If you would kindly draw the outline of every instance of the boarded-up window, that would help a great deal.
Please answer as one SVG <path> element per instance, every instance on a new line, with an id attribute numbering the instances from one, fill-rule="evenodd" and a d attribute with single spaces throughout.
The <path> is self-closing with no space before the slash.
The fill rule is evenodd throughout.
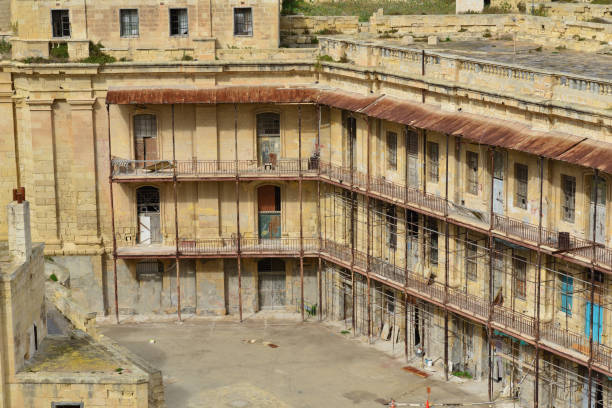
<path id="1" fill-rule="evenodd" d="M 387 163 L 388 169 L 393 170 L 397 170 L 397 133 L 393 132 L 387 132 Z"/>
<path id="2" fill-rule="evenodd" d="M 478 153 L 468 151 L 466 152 L 467 170 L 467 192 L 476 195 L 478 194 Z"/>
<path id="3" fill-rule="evenodd" d="M 561 176 L 562 190 L 562 216 L 564 220 L 570 222 L 574 222 L 575 216 L 575 203 L 576 181 L 575 177 L 562 174 Z"/>
<path id="4" fill-rule="evenodd" d="M 527 205 L 528 179 L 528 166 L 519 163 L 515 163 L 515 181 L 516 185 L 515 202 L 515 206 L 523 209 L 527 209 Z"/>
<path id="5" fill-rule="evenodd" d="M 466 266 L 466 275 L 468 280 L 475 281 L 477 280 L 477 245 L 476 241 L 472 240 L 467 240 L 465 246 L 466 244 L 466 252 L 465 256 Z"/>
<path id="6" fill-rule="evenodd" d="M 429 181 L 434 182 L 439 182 L 439 147 L 438 143 L 432 142 L 427 142 L 427 155 L 428 161 L 427 165 L 428 171 L 428 176 Z"/>
<path id="7" fill-rule="evenodd" d="M 281 238 L 281 196 L 280 187 L 267 185 L 259 187 L 258 192 L 258 211 L 259 233 L 259 237 L 264 239 Z"/>
<path id="8" fill-rule="evenodd" d="M 526 299 L 526 281 L 527 263 L 525 258 L 516 256 L 513 260 L 514 287 L 515 297 L 522 299 Z"/>
<path id="9" fill-rule="evenodd" d="M 139 114 L 134 116 L 133 122 L 134 128 L 135 154 L 135 160 L 158 160 L 157 149 L 157 142 L 156 138 L 157 134 L 157 127 L 156 116 L 151 114 Z"/>

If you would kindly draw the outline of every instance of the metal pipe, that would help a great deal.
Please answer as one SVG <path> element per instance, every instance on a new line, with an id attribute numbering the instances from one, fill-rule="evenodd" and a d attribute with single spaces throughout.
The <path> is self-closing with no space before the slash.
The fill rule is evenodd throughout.
<path id="1" fill-rule="evenodd" d="M 116 323 L 119 324 L 118 295 L 117 262 L 117 253 L 116 232 L 114 214 L 113 176 L 111 132 L 110 119 L 110 113 L 109 104 L 106 102 L 107 118 L 108 151 L 109 161 L 109 183 L 110 203 L 111 215 L 112 237 L 112 246 L 113 244 L 112 253 L 113 262 L 114 296 Z"/>
<path id="2" fill-rule="evenodd" d="M 171 108 L 172 143 L 173 165 L 173 186 L 175 233 L 175 251 L 176 273 L 177 306 L 177 316 L 179 321 L 181 321 L 181 304 L 180 281 L 180 271 L 179 248 L 178 216 L 177 201 L 178 203 L 177 184 L 177 176 L 176 169 L 177 163 L 176 159 L 175 136 L 175 105 L 172 103 Z"/>
<path id="3" fill-rule="evenodd" d="M 446 382 L 449 378 L 448 368 L 449 366 L 448 361 L 449 357 L 448 330 L 449 317 L 448 314 L 448 299 L 449 277 L 449 239 L 448 202 L 449 164 L 449 135 L 446 134 L 445 165 L 445 234 L 445 296 L 444 305 L 445 309 L 444 324 L 444 369 Z"/>
<path id="4" fill-rule="evenodd" d="M 591 407 L 592 399 L 592 372 L 593 350 L 593 339 L 594 325 L 593 323 L 594 313 L 595 271 L 594 265 L 596 254 L 596 245 L 595 245 L 597 237 L 596 233 L 598 196 L 599 171 L 594 168 L 594 180 L 593 184 L 594 192 L 593 215 L 592 238 L 592 256 L 590 272 L 591 296 L 589 327 L 589 348 L 588 371 L 588 407 Z"/>
<path id="5" fill-rule="evenodd" d="M 235 167 L 236 171 L 235 176 L 235 193 L 236 209 L 237 231 L 237 242 L 236 246 L 237 252 L 237 261 L 238 283 L 239 313 L 240 322 L 244 321 L 243 320 L 242 287 L 241 262 L 241 245 L 240 222 L 240 211 L 239 204 L 240 206 L 239 193 L 239 180 L 238 157 L 238 105 L 234 103 L 234 122 L 235 154 Z"/>
<path id="6" fill-rule="evenodd" d="M 304 281 L 303 260 L 304 256 L 303 243 L 303 217 L 302 210 L 303 206 L 302 203 L 303 199 L 302 194 L 302 181 L 303 177 L 302 170 L 302 155 L 301 151 L 302 143 L 302 116 L 301 105 L 298 105 L 298 169 L 299 173 L 298 184 L 299 205 L 300 245 L 300 254 L 299 258 L 300 266 L 300 281 L 301 303 L 301 313 L 302 321 L 305 321 L 304 308 Z"/>
<path id="7" fill-rule="evenodd" d="M 366 265 L 367 287 L 367 297 L 368 333 L 368 340 L 371 345 L 372 341 L 371 302 L 371 290 L 370 271 L 371 267 L 370 263 L 371 251 L 370 239 L 371 235 L 371 225 L 370 202 L 369 192 L 370 190 L 370 153 L 371 125 L 369 117 L 366 117 L 367 130 L 366 153 L 366 190 L 365 194 L 366 204 L 366 230 Z"/>
<path id="8" fill-rule="evenodd" d="M 541 277 L 541 267 L 542 253 L 541 249 L 542 239 L 542 228 L 543 206 L 544 159 L 541 155 L 539 162 L 539 176 L 540 180 L 539 187 L 540 191 L 539 200 L 538 229 L 537 261 L 536 292 L 536 316 L 535 339 L 535 373 L 534 396 L 534 408 L 538 408 L 539 404 L 539 358 L 540 350 L 539 346 L 540 336 L 540 311 L 541 291 L 540 287 Z"/>
<path id="9" fill-rule="evenodd" d="M 487 338 L 488 348 L 488 397 L 491 402 L 493 395 L 493 371 L 492 329 L 491 324 L 494 309 L 493 300 L 493 281 L 492 262 L 494 250 L 493 225 L 493 202 L 494 196 L 493 192 L 494 180 L 494 149 L 489 149 L 490 170 L 491 176 L 489 212 L 490 214 L 490 223 L 488 232 L 489 244 L 489 258 L 488 262 L 489 276 L 489 289 L 488 293 L 489 301 L 489 314 L 487 322 L 488 340 Z"/>
<path id="10" fill-rule="evenodd" d="M 320 149 L 321 114 L 321 106 L 317 104 L 316 106 L 317 112 L 317 131 L 316 140 L 317 174 L 317 225 L 319 248 L 317 279 L 318 301 L 318 313 L 319 321 L 323 320 L 322 319 L 322 284 L 321 280 L 322 266 L 321 252 L 322 244 L 321 219 L 321 206 L 320 201 L 321 197 L 320 186 L 320 156 L 321 158 Z"/>

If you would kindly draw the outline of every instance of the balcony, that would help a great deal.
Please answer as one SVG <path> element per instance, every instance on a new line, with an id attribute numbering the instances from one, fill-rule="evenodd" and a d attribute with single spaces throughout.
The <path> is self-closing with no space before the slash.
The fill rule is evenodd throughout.
<path id="1" fill-rule="evenodd" d="M 489 214 L 480 212 L 452 202 L 446 203 L 444 197 L 424 192 L 418 189 L 389 181 L 382 177 L 369 176 L 369 195 L 413 210 L 443 217 L 447 211 L 449 220 L 463 226 L 467 225 L 484 233 L 488 231 L 491 223 Z M 241 160 L 237 162 L 232 160 L 176 160 L 176 175 L 179 180 L 213 180 L 234 179 L 237 175 L 243 179 L 297 179 L 300 174 L 300 164 L 298 159 L 282 159 L 271 165 L 262 165 L 254 160 Z M 566 242 L 562 242 L 558 231 L 542 227 L 542 248 L 552 253 L 561 253 L 566 257 L 588 264 L 593 260 L 598 267 L 612 270 L 612 249 L 599 244 L 593 246 L 591 241 L 571 235 Z M 322 181 L 364 192 L 368 189 L 368 176 L 362 172 L 356 171 L 351 172 L 349 168 L 310 158 L 302 160 L 301 171 L 303 177 L 315 179 L 319 176 Z M 174 162 L 165 160 L 144 161 L 113 159 L 112 172 L 114 181 L 140 181 L 145 180 L 172 181 L 174 173 Z M 493 233 L 500 237 L 518 242 L 533 248 L 537 246 L 539 238 L 539 230 L 538 226 L 505 215 L 493 214 Z"/>

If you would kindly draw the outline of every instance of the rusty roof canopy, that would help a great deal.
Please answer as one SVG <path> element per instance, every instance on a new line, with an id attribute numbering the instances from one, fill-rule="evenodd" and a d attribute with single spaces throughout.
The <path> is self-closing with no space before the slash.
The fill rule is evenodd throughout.
<path id="1" fill-rule="evenodd" d="M 363 114 L 373 117 L 410 126 L 462 137 L 473 142 L 520 151 L 596 169 L 612 174 L 612 144 L 558 132 L 546 132 L 536 131 L 521 123 L 485 117 L 481 115 L 459 112 L 445 112 L 438 108 L 420 103 L 407 101 L 387 96 L 370 94 L 366 95 L 313 85 L 313 86 L 278 87 L 270 86 L 232 86 L 205 88 L 186 87 L 164 88 L 144 87 L 110 88 L 107 93 L 106 101 L 110 104 L 212 104 L 235 103 L 270 103 L 281 104 L 300 103 L 319 104 Z"/>

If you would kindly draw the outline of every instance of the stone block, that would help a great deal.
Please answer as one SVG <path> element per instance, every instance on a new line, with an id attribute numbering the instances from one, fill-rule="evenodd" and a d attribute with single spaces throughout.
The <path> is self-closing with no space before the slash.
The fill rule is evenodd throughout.
<path id="1" fill-rule="evenodd" d="M 428 36 L 428 45 L 437 45 L 438 43 L 438 37 L 436 36 Z"/>

